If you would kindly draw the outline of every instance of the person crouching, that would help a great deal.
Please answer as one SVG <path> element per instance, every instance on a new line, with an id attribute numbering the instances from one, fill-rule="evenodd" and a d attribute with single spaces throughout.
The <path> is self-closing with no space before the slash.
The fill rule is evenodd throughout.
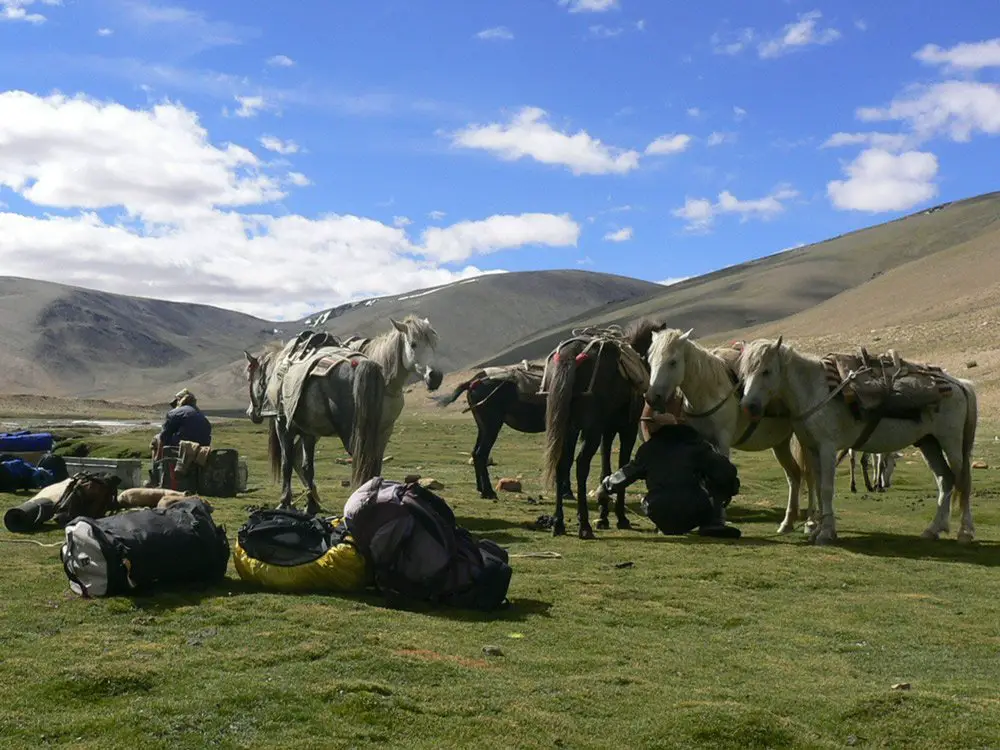
<path id="1" fill-rule="evenodd" d="M 647 407 L 643 414 L 643 433 L 647 438 L 638 449 L 632 461 L 616 472 L 604 478 L 598 491 L 599 498 L 608 497 L 639 479 L 645 479 L 648 492 L 642 503 L 647 516 L 664 535 L 684 535 L 697 528 L 700 535 L 733 539 L 741 537 L 740 529 L 726 524 L 724 510 L 733 496 L 739 493 L 740 483 L 736 467 L 696 430 L 671 413 L 656 413 Z"/>

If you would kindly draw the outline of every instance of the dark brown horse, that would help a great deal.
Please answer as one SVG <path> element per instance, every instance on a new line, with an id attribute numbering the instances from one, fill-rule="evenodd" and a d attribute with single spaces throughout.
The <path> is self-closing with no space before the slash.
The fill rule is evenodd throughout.
<path id="1" fill-rule="evenodd" d="M 635 340 L 644 332 L 645 320 L 623 333 L 619 331 L 584 331 L 561 343 L 550 355 L 546 380 L 543 384 L 547 391 L 546 412 L 545 484 L 561 488 L 570 483 L 570 474 L 577 442 L 583 441 L 576 458 L 577 502 L 580 539 L 594 539 L 587 507 L 587 483 L 592 459 L 603 442 L 602 471 L 609 475 L 611 447 L 616 434 L 620 441 L 619 467 L 630 461 L 637 436 L 645 386 L 638 386 L 622 372 L 622 365 L 630 364 L 621 345 L 632 349 L 630 341 Z M 632 528 L 625 510 L 625 494 L 623 490 L 617 496 L 615 509 L 618 529 Z M 566 534 L 562 493 L 557 491 L 554 535 Z M 603 503 L 598 528 L 608 528 L 608 508 Z"/>

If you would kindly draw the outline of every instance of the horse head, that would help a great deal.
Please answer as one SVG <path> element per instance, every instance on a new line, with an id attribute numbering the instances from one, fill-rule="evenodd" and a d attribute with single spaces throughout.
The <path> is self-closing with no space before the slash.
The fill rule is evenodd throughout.
<path id="1" fill-rule="evenodd" d="M 267 378 L 267 369 L 266 364 L 262 363 L 261 359 L 244 350 L 247 362 L 245 373 L 247 378 L 250 403 L 246 411 L 248 418 L 255 424 L 261 424 L 263 420 L 262 412 L 264 402 L 266 398 Z"/>
<path id="2" fill-rule="evenodd" d="M 676 329 L 665 329 L 653 332 L 652 339 L 647 356 L 650 369 L 649 387 L 645 395 L 646 403 L 655 410 L 662 411 L 684 380 L 687 344 L 693 328 L 683 333 Z"/>
<path id="3" fill-rule="evenodd" d="M 427 318 L 420 318 L 411 315 L 406 317 L 403 322 L 389 319 L 393 326 L 403 336 L 403 366 L 405 370 L 415 372 L 420 376 L 429 390 L 434 392 L 443 382 L 443 373 L 435 367 L 434 362 L 439 336 Z"/>
<path id="4" fill-rule="evenodd" d="M 781 349 L 782 345 L 782 336 L 773 342 L 761 339 L 754 341 L 744 347 L 741 353 L 739 363 L 740 374 L 744 390 L 744 394 L 741 400 L 741 407 L 752 420 L 759 420 L 770 402 L 779 394 L 783 380 Z"/>

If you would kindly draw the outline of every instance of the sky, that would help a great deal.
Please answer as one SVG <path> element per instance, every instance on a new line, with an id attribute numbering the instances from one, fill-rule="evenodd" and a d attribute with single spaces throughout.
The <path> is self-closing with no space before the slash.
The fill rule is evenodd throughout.
<path id="1" fill-rule="evenodd" d="M 495 272 L 573 267 L 668 283 L 882 222 L 934 205 L 999 189 L 1000 9 L 995 0 L 909 1 L 902 15 L 896 3 L 795 0 L 502 0 L 297 0 L 282 4 L 228 0 L 0 0 L 0 273 L 129 294 L 211 304 L 275 320 L 294 319 L 343 302 L 419 289 Z"/>

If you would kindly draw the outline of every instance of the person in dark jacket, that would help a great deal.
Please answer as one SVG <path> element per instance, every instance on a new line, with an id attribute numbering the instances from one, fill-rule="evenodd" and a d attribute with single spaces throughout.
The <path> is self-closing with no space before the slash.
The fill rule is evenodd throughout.
<path id="1" fill-rule="evenodd" d="M 186 388 L 178 393 L 170 404 L 172 408 L 168 411 L 162 428 L 151 444 L 155 460 L 164 446 L 176 446 L 183 440 L 192 441 L 200 445 L 211 445 L 212 426 L 206 416 L 199 410 L 195 396 Z"/>
<path id="2" fill-rule="evenodd" d="M 645 415 L 649 426 L 649 438 L 638 449 L 632 461 L 618 471 L 604 478 L 598 491 L 599 495 L 609 496 L 643 478 L 646 482 L 648 493 L 643 503 L 646 514 L 662 533 L 670 535 L 684 535 L 698 527 L 700 535 L 727 538 L 740 538 L 741 530 L 724 522 L 724 510 L 733 496 L 739 493 L 740 485 L 736 467 L 691 426 L 680 422 L 672 413 Z"/>

